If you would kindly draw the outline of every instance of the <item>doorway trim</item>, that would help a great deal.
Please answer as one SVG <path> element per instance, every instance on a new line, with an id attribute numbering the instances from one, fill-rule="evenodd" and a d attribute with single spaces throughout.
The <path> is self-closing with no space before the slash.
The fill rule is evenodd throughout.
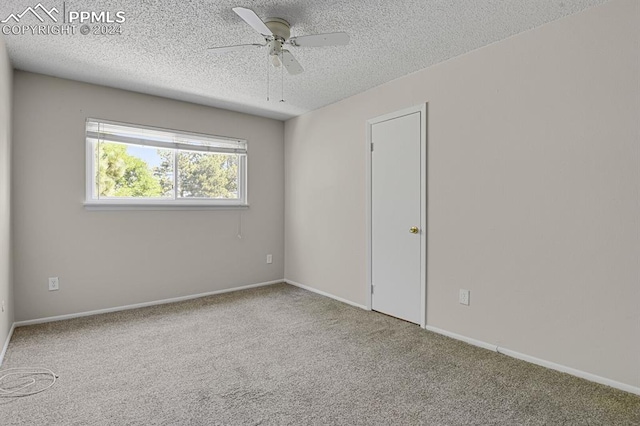
<path id="1" fill-rule="evenodd" d="M 420 199 L 421 212 L 420 217 L 420 240 L 421 254 L 420 258 L 421 304 L 421 310 L 420 327 L 425 328 L 427 324 L 426 320 L 427 272 L 427 199 L 428 195 L 427 184 L 427 164 L 428 160 L 427 141 L 427 102 L 421 104 L 367 120 L 366 127 L 366 161 L 365 165 L 366 201 L 366 244 L 367 248 L 366 261 L 366 306 L 368 310 L 372 310 L 372 269 L 373 265 L 372 252 L 372 133 L 372 125 L 418 112 L 420 112 L 420 123 L 421 183 L 422 192 Z"/>

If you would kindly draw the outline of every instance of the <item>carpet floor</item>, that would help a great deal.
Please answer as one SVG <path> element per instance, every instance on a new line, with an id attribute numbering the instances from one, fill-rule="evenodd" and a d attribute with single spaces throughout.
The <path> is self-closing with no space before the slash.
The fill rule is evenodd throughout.
<path id="1" fill-rule="evenodd" d="M 2 368 L 43 366 L 51 369 L 60 376 L 49 390 L 29 397 L 0 399 L 0 425 L 415 425 L 640 425 L 640 397 L 456 341 L 382 314 L 368 312 L 286 284 L 281 284 L 171 304 L 19 328 L 15 330 Z"/>

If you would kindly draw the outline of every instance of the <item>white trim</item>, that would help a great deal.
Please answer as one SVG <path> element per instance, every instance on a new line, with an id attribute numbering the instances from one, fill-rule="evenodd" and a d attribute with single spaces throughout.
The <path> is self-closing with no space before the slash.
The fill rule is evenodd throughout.
<path id="1" fill-rule="evenodd" d="M 428 198 L 428 182 L 427 178 L 428 164 L 427 126 L 427 108 L 428 104 L 425 103 L 418 106 L 421 113 L 420 121 L 421 133 L 420 131 L 421 173 L 421 193 L 420 195 L 421 205 L 420 227 L 421 245 L 421 317 L 420 326 L 424 328 L 427 323 L 427 264 L 428 255 L 427 251 L 428 233 L 427 210 L 428 206 L 427 202 Z"/>
<path id="2" fill-rule="evenodd" d="M 93 143 L 88 143 L 85 139 L 85 199 L 96 199 L 96 192 L 95 177 L 93 172 L 96 168 L 94 152 L 95 148 Z"/>
<path id="3" fill-rule="evenodd" d="M 367 120 L 367 124 L 374 124 L 379 123 L 397 118 L 408 115 L 418 112 L 422 112 L 426 111 L 426 102 L 410 107 L 406 108 L 379 116 Z"/>
<path id="4" fill-rule="evenodd" d="M 4 359 L 4 357 L 6 353 L 11 339 L 16 326 L 16 323 L 14 322 L 11 327 L 10 329 L 7 337 L 0 353 L 0 367 L 2 366 Z"/>
<path id="5" fill-rule="evenodd" d="M 441 329 L 431 326 L 427 325 L 425 328 L 426 330 L 452 338 L 456 340 L 459 340 L 470 344 L 476 346 L 493 351 L 493 352 L 497 352 L 497 346 L 478 340 L 461 335 Z"/>
<path id="6" fill-rule="evenodd" d="M 231 288 L 203 293 L 153 301 L 134 304 L 115 307 L 77 313 L 54 316 L 30 320 L 20 321 L 14 323 L 15 327 L 32 325 L 51 322 L 83 317 L 115 312 L 153 306 L 184 301 L 214 295 L 244 290 L 286 282 L 282 279 L 277 280 Z"/>
<path id="7" fill-rule="evenodd" d="M 597 383 L 605 385 L 638 395 L 640 395 L 640 387 L 637 387 L 616 381 L 583 371 L 549 361 L 541 359 L 514 351 L 504 348 L 498 347 L 496 352 L 551 369 L 562 372 Z"/>
<path id="8" fill-rule="evenodd" d="M 209 209 L 232 206 L 236 208 L 248 208 L 247 196 L 248 192 L 248 174 L 246 157 L 248 156 L 248 141 L 240 138 L 233 138 L 185 131 L 91 118 L 86 118 L 85 126 L 85 208 L 89 210 L 128 210 L 132 209 L 153 210 L 171 210 L 194 209 L 196 204 L 198 209 Z M 131 145 L 153 147 L 174 151 L 174 185 L 172 197 L 147 199 L 142 199 L 131 197 L 100 199 L 96 191 L 96 148 L 101 141 L 120 143 Z M 177 180 L 178 166 L 176 160 L 177 153 L 193 151 L 224 154 L 235 154 L 239 155 L 238 174 L 238 199 L 179 199 L 177 193 Z M 148 130 L 165 133 L 172 141 L 160 141 L 149 135 L 149 139 L 123 135 L 103 134 L 98 128 L 103 124 L 123 127 L 133 130 Z M 192 145 L 187 143 L 179 142 L 180 138 L 204 140 L 213 143 L 235 143 L 235 148 L 220 147 L 216 148 L 210 145 Z M 97 131 L 89 129 L 94 125 L 98 127 Z"/>
<path id="9" fill-rule="evenodd" d="M 464 336 L 431 326 L 425 326 L 426 330 L 439 334 L 477 346 L 508 356 L 541 366 L 547 368 L 558 371 L 590 381 L 615 388 L 633 394 L 640 395 L 640 387 L 630 385 L 583 371 L 518 352 Z"/>
<path id="10" fill-rule="evenodd" d="M 427 219 L 428 197 L 427 188 L 428 183 L 427 178 L 428 155 L 427 134 L 427 102 L 415 106 L 367 120 L 366 127 L 366 149 L 365 176 L 366 190 L 365 194 L 366 210 L 365 224 L 366 228 L 366 287 L 367 291 L 366 300 L 366 308 L 372 311 L 372 268 L 373 264 L 372 255 L 372 152 L 371 148 L 372 140 L 371 128 L 374 124 L 416 113 L 420 113 L 420 121 L 421 183 L 420 203 L 421 207 L 420 217 L 421 261 L 420 269 L 421 293 L 421 310 L 420 327 L 426 327 L 427 315 L 426 311 L 427 301 Z"/>
<path id="11" fill-rule="evenodd" d="M 361 309 L 368 310 L 367 306 L 356 303 L 340 297 L 334 295 L 302 284 L 286 279 L 285 278 L 284 282 L 293 286 L 327 297 L 338 301 Z"/>
<path id="12" fill-rule="evenodd" d="M 203 297 L 276 284 L 283 282 L 318 294 L 364 310 L 370 310 L 365 306 L 314 288 L 287 279 L 283 279 L 226 289 L 174 298 L 104 309 L 37 319 L 32 320 L 13 322 L 0 354 L 0 365 L 1 367 L 13 333 L 16 327 L 38 324 L 107 313 L 178 302 Z M 558 364 L 504 348 L 435 327 L 427 325 L 426 330 L 458 340 L 486 349 L 547 368 L 555 370 L 634 394 L 640 395 L 640 388 L 569 367 Z"/>
<path id="13" fill-rule="evenodd" d="M 371 242 L 372 224 L 372 153 L 372 140 L 371 123 L 366 122 L 366 141 L 367 145 L 366 149 L 365 172 L 365 203 L 366 215 L 365 219 L 366 239 L 366 258 L 365 268 L 366 290 L 366 306 L 367 310 L 372 310 L 372 246 Z"/>
<path id="14" fill-rule="evenodd" d="M 160 210 L 245 210 L 249 208 L 249 204 L 231 204 L 227 205 L 219 204 L 170 202 L 165 203 L 159 202 L 148 202 L 144 203 L 128 200 L 124 202 L 94 201 L 83 202 L 85 209 L 89 211 L 110 211 L 133 210 L 155 211 Z"/>
<path id="15" fill-rule="evenodd" d="M 190 136 L 196 138 L 212 139 L 224 142 L 236 142 L 247 145 L 247 140 L 242 138 L 237 138 L 225 136 L 209 134 L 205 133 L 188 131 L 184 130 L 137 124 L 127 122 L 108 120 L 90 117 L 85 118 L 85 130 L 87 126 L 87 123 L 92 122 L 99 124 L 108 124 L 133 128 L 138 129 L 144 129 L 161 132 L 177 134 L 184 136 Z"/>

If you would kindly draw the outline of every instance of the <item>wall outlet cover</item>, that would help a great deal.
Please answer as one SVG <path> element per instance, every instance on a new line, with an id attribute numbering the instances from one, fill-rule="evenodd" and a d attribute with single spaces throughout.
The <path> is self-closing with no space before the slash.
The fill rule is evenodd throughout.
<path id="1" fill-rule="evenodd" d="M 459 294 L 459 303 L 468 306 L 470 303 L 470 290 L 460 289 Z"/>
<path id="2" fill-rule="evenodd" d="M 59 290 L 59 281 L 58 277 L 49 277 L 48 283 L 49 285 L 49 291 L 55 291 Z"/>

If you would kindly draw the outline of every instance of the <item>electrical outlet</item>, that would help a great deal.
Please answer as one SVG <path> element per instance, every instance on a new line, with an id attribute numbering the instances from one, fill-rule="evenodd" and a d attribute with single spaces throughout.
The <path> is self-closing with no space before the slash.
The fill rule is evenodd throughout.
<path id="1" fill-rule="evenodd" d="M 266 257 L 266 263 L 268 264 L 272 264 L 273 261 L 271 253 L 270 255 L 269 253 Z"/>
<path id="2" fill-rule="evenodd" d="M 470 291 L 468 290 L 460 289 L 459 294 L 459 303 L 468 306 L 470 303 Z"/>
<path id="3" fill-rule="evenodd" d="M 59 290 L 59 278 L 57 277 L 49 277 L 48 283 L 49 285 L 49 291 L 55 291 Z"/>

